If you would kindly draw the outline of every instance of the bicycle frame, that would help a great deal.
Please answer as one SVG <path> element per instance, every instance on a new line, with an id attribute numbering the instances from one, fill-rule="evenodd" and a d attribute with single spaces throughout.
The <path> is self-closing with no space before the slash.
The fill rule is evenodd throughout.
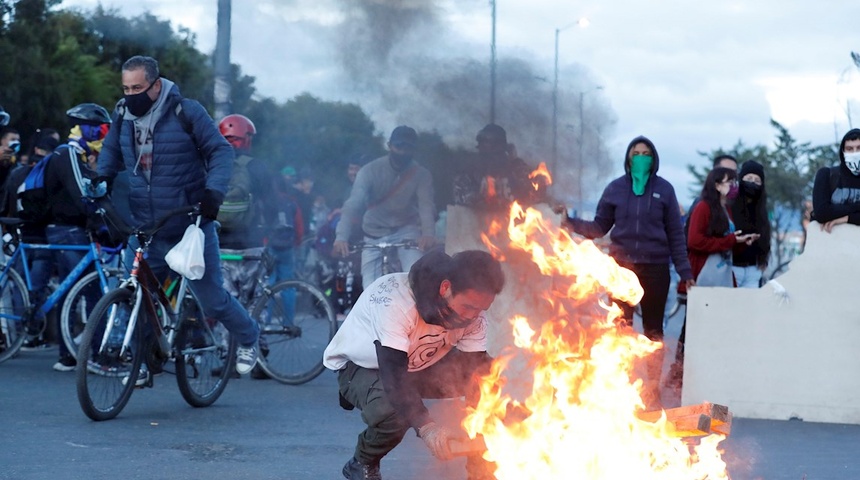
<path id="1" fill-rule="evenodd" d="M 162 358 L 169 358 L 174 340 L 179 327 L 178 316 L 182 300 L 185 296 L 188 286 L 184 277 L 180 277 L 180 286 L 176 297 L 177 301 L 174 305 L 159 284 L 158 280 L 144 259 L 144 253 L 149 242 L 147 244 L 136 249 L 131 272 L 128 278 L 121 283 L 119 288 L 132 288 L 135 293 L 135 302 L 130 317 L 130 321 L 126 329 L 120 354 L 125 354 L 129 346 L 135 329 L 141 306 L 144 306 L 146 316 L 150 320 Z M 99 351 L 103 350 L 116 323 L 116 310 L 110 315 L 108 324 L 100 346 Z M 167 332 L 158 319 L 158 313 L 153 301 L 143 301 L 145 297 L 150 299 L 153 295 L 160 306 L 164 309 L 162 313 L 167 315 L 169 321 L 166 325 L 170 326 Z"/>
<path id="2" fill-rule="evenodd" d="M 14 268 L 16 262 L 20 261 L 22 276 L 29 292 L 33 290 L 29 265 L 26 251 L 31 250 L 72 251 L 87 252 L 55 290 L 34 313 L 44 315 L 56 306 L 64 296 L 80 278 L 89 266 L 95 264 L 101 264 L 100 249 L 112 255 L 116 255 L 122 249 L 116 248 L 102 247 L 95 242 L 85 245 L 70 245 L 34 244 L 22 242 L 18 244 L 18 248 L 0 272 L 0 284 L 4 281 L 10 268 Z M 103 269 L 97 267 L 95 269 L 99 276 L 102 293 L 107 293 L 108 281 Z"/>

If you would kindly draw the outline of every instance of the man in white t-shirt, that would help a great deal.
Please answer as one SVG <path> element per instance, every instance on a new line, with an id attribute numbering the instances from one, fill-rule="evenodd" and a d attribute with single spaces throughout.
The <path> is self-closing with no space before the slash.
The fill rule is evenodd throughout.
<path id="1" fill-rule="evenodd" d="M 472 403 L 478 400 L 477 375 L 488 372 L 492 360 L 487 353 L 487 311 L 505 283 L 500 263 L 484 251 L 470 250 L 450 256 L 442 252 L 430 252 L 415 263 L 408 273 L 396 273 L 381 277 L 366 288 L 324 353 L 324 363 L 327 368 L 337 371 L 341 404 L 345 409 L 360 408 L 367 428 L 359 437 L 354 456 L 343 468 L 343 475 L 350 480 L 381 479 L 379 461 L 399 444 L 409 428 L 414 428 L 436 458 L 451 459 L 448 441 L 465 435 L 433 422 L 422 398 L 454 398 L 464 396 Z M 467 458 L 467 473 L 470 480 L 493 478 L 488 465 L 479 455 Z"/>

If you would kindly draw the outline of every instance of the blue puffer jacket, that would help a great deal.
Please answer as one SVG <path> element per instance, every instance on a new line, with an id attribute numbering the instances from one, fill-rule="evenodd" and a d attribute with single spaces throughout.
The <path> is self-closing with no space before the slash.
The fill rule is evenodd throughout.
<path id="1" fill-rule="evenodd" d="M 137 160 L 137 148 L 133 139 L 134 131 L 133 121 L 114 115 L 118 124 L 113 124 L 106 137 L 98 161 L 98 175 L 114 178 L 120 170 L 129 171 L 129 204 L 135 225 L 153 224 L 171 210 L 199 203 L 206 188 L 226 194 L 233 165 L 234 153 L 231 146 L 220 133 L 213 120 L 198 101 L 183 98 L 174 84 L 166 97 L 161 117 L 156 120 L 153 130 L 153 155 L 150 181 L 140 170 L 134 171 Z M 159 232 L 159 238 L 180 238 L 188 224 L 188 219 L 178 215 Z M 187 133 L 175 110 L 180 101 L 182 105 L 181 113 L 192 127 L 191 136 Z M 124 111 L 124 100 L 117 104 L 118 111 Z"/>

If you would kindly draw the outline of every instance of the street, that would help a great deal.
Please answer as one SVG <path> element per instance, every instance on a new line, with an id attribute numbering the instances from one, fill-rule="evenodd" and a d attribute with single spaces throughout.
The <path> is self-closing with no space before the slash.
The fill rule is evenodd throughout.
<path id="1" fill-rule="evenodd" d="M 341 468 L 351 455 L 356 437 L 363 427 L 358 411 L 346 412 L 338 406 L 334 373 L 327 372 L 304 386 L 290 387 L 268 380 L 232 379 L 225 393 L 213 407 L 197 409 L 188 406 L 180 396 L 173 375 L 164 374 L 155 378 L 155 388 L 136 390 L 125 410 L 114 420 L 96 423 L 83 416 L 76 398 L 73 373 L 59 373 L 50 369 L 56 358 L 56 349 L 23 353 L 0 365 L 0 422 L 3 432 L 0 448 L 0 480 L 81 479 L 341 479 Z M 759 479 L 860 479 L 860 426 L 735 419 L 732 436 L 724 443 L 729 471 L 734 480 Z M 434 478 L 464 480 L 463 459 L 442 463 L 432 458 L 421 441 L 409 431 L 403 443 L 382 461 L 383 478 L 401 480 Z M 430 410 L 440 415 L 452 402 L 436 402 Z"/>

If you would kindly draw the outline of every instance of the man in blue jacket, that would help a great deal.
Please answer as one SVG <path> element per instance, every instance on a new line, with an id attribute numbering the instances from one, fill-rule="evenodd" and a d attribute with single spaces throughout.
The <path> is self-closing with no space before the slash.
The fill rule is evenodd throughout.
<path id="1" fill-rule="evenodd" d="M 241 374 L 250 372 L 256 362 L 259 328 L 246 311 L 223 287 L 218 236 L 214 220 L 225 195 L 232 170 L 234 155 L 232 147 L 220 133 L 213 120 L 197 101 L 183 98 L 174 82 L 160 76 L 157 61 L 151 57 L 135 56 L 127 60 L 122 66 L 122 84 L 124 98 L 118 102 L 112 126 L 104 142 L 97 169 L 99 177 L 112 180 L 123 168 L 129 172 L 129 202 L 134 223 L 140 225 L 157 221 L 173 209 L 199 204 L 203 220 L 200 226 L 205 235 L 205 275 L 200 279 L 189 282 L 192 290 L 208 315 L 218 320 L 235 336 L 239 344 L 236 369 Z M 157 233 L 149 248 L 149 261 L 157 275 L 168 272 L 164 256 L 181 238 L 188 224 L 187 217 L 175 216 Z M 132 238 L 129 245 L 135 247 L 136 239 Z"/>

